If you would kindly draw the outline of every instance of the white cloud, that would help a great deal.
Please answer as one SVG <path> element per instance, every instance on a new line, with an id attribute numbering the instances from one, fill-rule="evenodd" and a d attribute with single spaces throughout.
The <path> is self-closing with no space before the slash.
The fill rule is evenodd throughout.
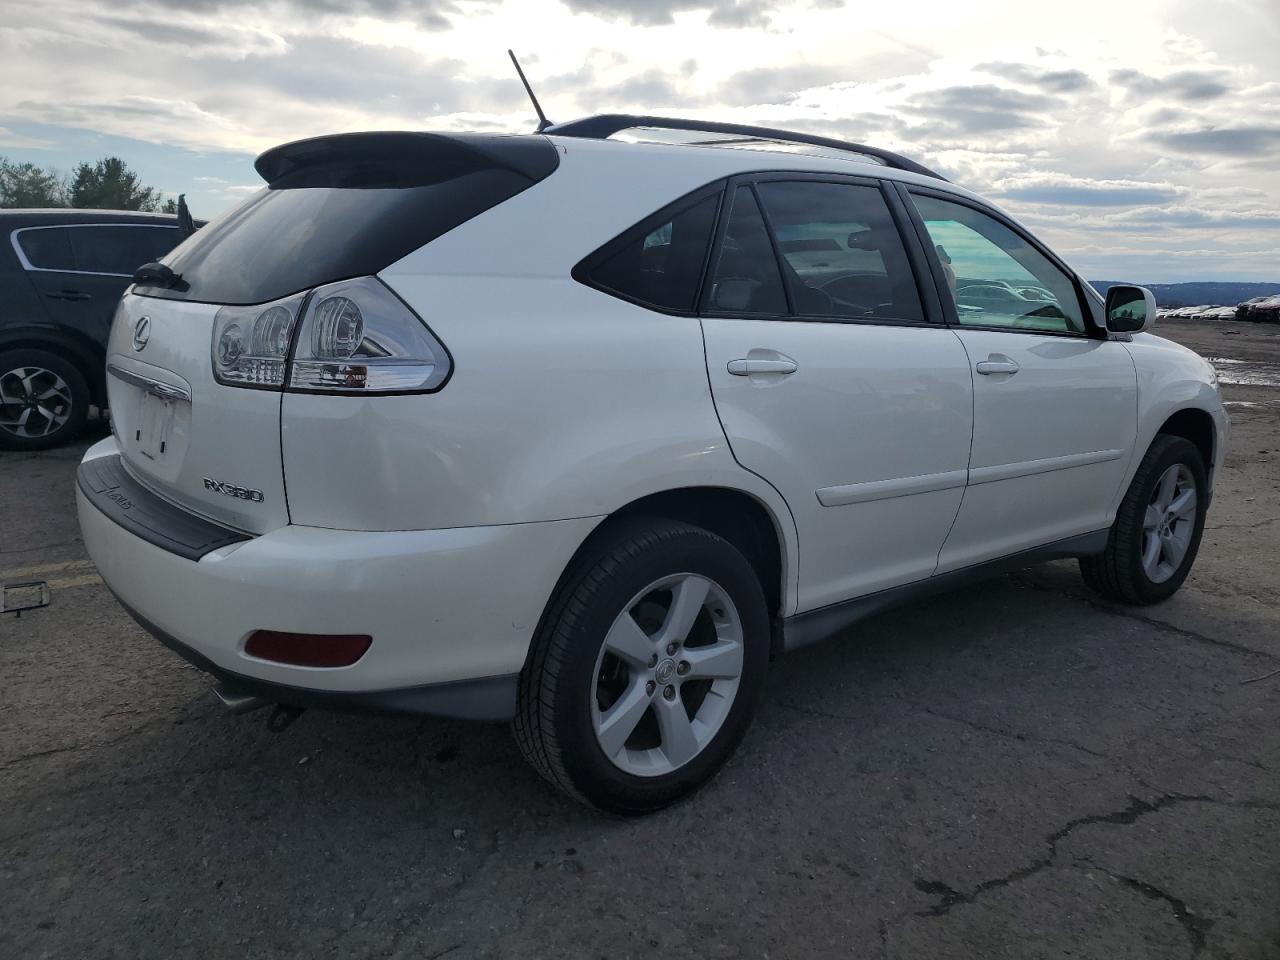
<path id="1" fill-rule="evenodd" d="M 1267 231 L 1280 202 L 1280 65 L 1280 20 L 1273 0 L 1233 0 L 1231 18 L 1210 18 L 1194 0 L 1077 0 L 1069 12 L 1011 0 L 921 0 L 909 7 L 806 0 L 251 0 L 48 0 L 41 7 L 10 5 L 0 29 L 0 120 L 52 123 L 202 150 L 257 151 L 288 139 L 353 129 L 530 130 L 534 116 L 504 54 L 514 45 L 549 115 L 556 120 L 602 111 L 655 112 L 791 127 L 897 149 L 994 198 L 1041 231 L 1047 242 L 1089 266 L 1110 246 L 1131 259 L 1147 245 L 1154 270 L 1167 250 L 1202 250 L 1210 237 L 1231 265 L 1271 247 L 1238 242 Z M 230 181 L 200 186 L 230 202 L 252 186 Z M 16 137 L 0 128 L 0 148 L 39 150 L 37 137 Z"/>

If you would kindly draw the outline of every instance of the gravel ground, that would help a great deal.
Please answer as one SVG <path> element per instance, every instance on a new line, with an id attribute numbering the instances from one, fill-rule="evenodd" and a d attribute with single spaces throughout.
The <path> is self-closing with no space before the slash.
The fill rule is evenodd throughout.
<path id="1" fill-rule="evenodd" d="M 98 580 L 79 542 L 71 490 L 80 447 L 38 455 L 0 454 L 0 581 L 40 576 L 54 588 L 51 607 L 0 621 L 0 958 L 678 957 L 1081 958 L 1280 957 L 1280 672 L 1280 635 L 1280 326 L 1169 321 L 1159 331 L 1222 360 L 1235 431 L 1195 571 L 1175 599 L 1144 611 L 1113 607 L 1087 592 L 1072 563 L 1051 564 L 877 616 L 838 640 L 774 663 L 761 711 L 740 752 L 716 780 L 690 801 L 641 821 L 607 819 L 559 798 L 523 764 L 505 727 L 433 720 L 306 714 L 283 735 L 267 732 L 263 715 L 227 716 L 215 703 L 205 678 L 141 633 Z"/>

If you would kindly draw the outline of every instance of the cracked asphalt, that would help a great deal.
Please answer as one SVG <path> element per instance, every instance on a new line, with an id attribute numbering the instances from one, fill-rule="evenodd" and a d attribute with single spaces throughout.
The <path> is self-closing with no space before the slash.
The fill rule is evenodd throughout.
<path id="1" fill-rule="evenodd" d="M 712 784 L 689 801 L 645 820 L 610 820 L 562 799 L 523 764 L 505 727 L 448 721 L 306 713 L 282 735 L 267 731 L 263 714 L 226 716 L 202 676 L 145 636 L 112 600 L 83 554 L 73 513 L 73 472 L 83 446 L 39 455 L 0 454 L 0 579 L 45 578 L 54 598 L 48 609 L 0 619 L 0 958 L 708 957 L 1031 958 L 1280 958 L 1280 387 L 1228 382 L 1234 435 L 1195 571 L 1175 599 L 1141 611 L 1111 606 L 1088 592 L 1071 563 L 1050 564 L 874 617 L 839 639 L 775 662 L 760 713 L 740 752 Z M 1169 321 L 1158 330 L 1209 355 L 1263 366 L 1280 361 L 1280 327 Z"/>

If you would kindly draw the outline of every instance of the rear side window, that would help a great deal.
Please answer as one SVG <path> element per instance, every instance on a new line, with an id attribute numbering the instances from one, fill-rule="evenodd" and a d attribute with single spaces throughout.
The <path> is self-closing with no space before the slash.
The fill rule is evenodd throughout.
<path id="1" fill-rule="evenodd" d="M 160 259 L 176 246 L 179 231 L 175 228 L 143 225 L 96 224 L 27 229 L 18 232 L 18 243 L 32 267 L 60 271 L 130 276 L 142 264 Z"/>
<path id="2" fill-rule="evenodd" d="M 718 207 L 719 194 L 713 194 L 691 203 L 658 224 L 647 222 L 632 234 L 624 235 L 619 249 L 608 248 L 606 257 L 587 270 L 587 277 L 591 284 L 647 306 L 676 311 L 692 311 L 695 306 L 702 271 Z"/>
<path id="3" fill-rule="evenodd" d="M 788 313 L 786 295 L 770 238 L 751 187 L 741 186 L 735 189 L 732 208 L 726 227 L 707 298 L 707 310 L 718 313 L 782 315 Z"/>
<path id="4" fill-rule="evenodd" d="M 116 273 L 130 276 L 143 264 L 158 260 L 178 244 L 178 230 L 173 227 L 134 227 L 122 225 L 90 227 L 74 227 L 69 230 L 71 237 L 71 252 L 75 255 L 76 269 L 86 273 Z"/>
<path id="5" fill-rule="evenodd" d="M 69 236 L 71 228 L 62 227 L 27 229 L 16 232 L 17 242 L 27 260 L 32 267 L 41 269 L 71 271 L 76 269 Z"/>
<path id="6" fill-rule="evenodd" d="M 856 318 L 873 316 L 922 322 L 924 316 L 910 263 L 900 234 L 880 189 L 870 185 L 813 181 L 767 181 L 758 187 L 788 273 L 796 314 L 803 316 Z"/>

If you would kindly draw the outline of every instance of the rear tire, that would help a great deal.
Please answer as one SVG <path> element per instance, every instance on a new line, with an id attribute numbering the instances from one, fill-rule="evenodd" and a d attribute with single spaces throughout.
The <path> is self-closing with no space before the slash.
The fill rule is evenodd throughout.
<path id="1" fill-rule="evenodd" d="M 23 451 L 43 450 L 69 442 L 79 435 L 86 421 L 90 402 L 90 392 L 86 380 L 75 364 L 56 354 L 44 350 L 23 348 L 0 352 L 0 449 Z"/>
<path id="2" fill-rule="evenodd" d="M 598 535 L 568 573 L 545 614 L 520 681 L 514 733 L 523 755 L 549 782 L 580 801 L 617 814 L 634 815 L 659 810 L 706 784 L 735 750 L 750 723 L 760 695 L 769 657 L 770 622 L 765 597 L 754 569 L 735 547 L 707 530 L 661 518 L 622 519 Z"/>
<path id="3" fill-rule="evenodd" d="M 1119 508 L 1103 553 L 1079 559 L 1080 569 L 1087 585 L 1111 600 L 1134 605 L 1148 605 L 1165 600 L 1180 588 L 1194 563 L 1202 535 L 1207 507 L 1208 488 L 1206 468 L 1198 448 L 1184 438 L 1158 434 L 1144 457 Z"/>

